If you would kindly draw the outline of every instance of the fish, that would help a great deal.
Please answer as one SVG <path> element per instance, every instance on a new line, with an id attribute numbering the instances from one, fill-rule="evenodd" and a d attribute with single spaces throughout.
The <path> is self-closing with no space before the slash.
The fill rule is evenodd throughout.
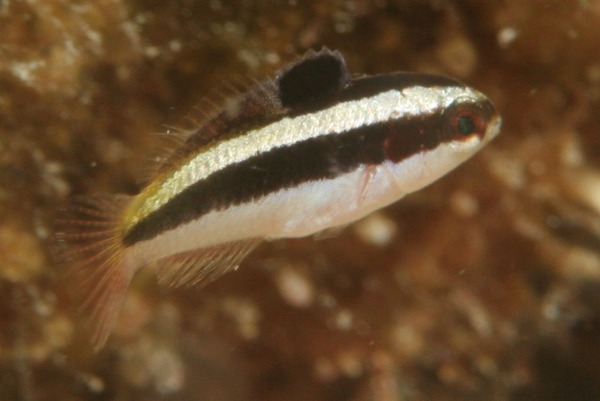
<path id="1" fill-rule="evenodd" d="M 74 198 L 67 207 L 57 235 L 66 262 L 79 280 L 78 286 L 84 295 L 81 304 L 91 330 L 91 342 L 96 352 L 105 345 L 116 322 L 129 286 L 136 272 L 148 265 L 154 265 L 159 283 L 174 286 L 204 285 L 237 268 L 245 257 L 263 241 L 311 236 L 352 223 L 435 181 L 475 154 L 500 132 L 501 118 L 493 103 L 484 94 L 452 78 L 415 72 L 398 72 L 374 75 L 351 75 L 342 53 L 324 48 L 318 51 L 312 50 L 277 71 L 273 77 L 256 82 L 245 91 L 235 96 L 192 131 L 166 157 L 153 176 L 137 195 L 92 194 Z"/>

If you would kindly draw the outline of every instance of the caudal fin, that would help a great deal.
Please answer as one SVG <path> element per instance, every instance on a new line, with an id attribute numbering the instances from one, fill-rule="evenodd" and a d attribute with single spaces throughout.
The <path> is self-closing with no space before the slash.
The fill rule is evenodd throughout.
<path id="1" fill-rule="evenodd" d="M 65 215 L 58 220 L 56 237 L 61 261 L 68 265 L 67 270 L 74 280 L 67 285 L 73 286 L 76 299 L 80 306 L 82 315 L 91 331 L 91 342 L 96 352 L 105 344 L 117 318 L 133 273 L 132 269 L 126 266 L 123 258 L 125 249 L 122 243 L 119 229 L 119 220 L 125 207 L 131 201 L 131 197 L 119 195 L 97 195 L 87 197 L 75 198 L 65 210 Z"/>

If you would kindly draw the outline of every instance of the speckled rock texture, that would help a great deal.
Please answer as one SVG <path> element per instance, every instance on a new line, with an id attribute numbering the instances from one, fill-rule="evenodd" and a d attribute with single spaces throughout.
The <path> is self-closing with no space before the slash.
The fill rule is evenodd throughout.
<path id="1" fill-rule="evenodd" d="M 6 0 L 0 2 L 0 401 L 78 400 L 345 401 L 474 400 L 509 401 L 592 401 L 600 398 L 600 0 L 334 0 L 282 1 Z M 94 355 L 76 312 L 78 301 L 69 295 L 73 285 L 53 256 L 52 221 L 70 196 L 94 192 L 133 193 L 158 141 L 154 133 L 192 126 L 196 117 L 229 94 L 227 83 L 263 77 L 304 50 L 325 46 L 343 51 L 353 72 L 374 73 L 405 69 L 440 73 L 457 77 L 489 95 L 504 115 L 504 132 L 478 156 L 432 186 L 352 226 L 334 238 L 279 241 L 262 245 L 238 270 L 203 289 L 173 289 L 157 286 L 151 268 L 136 277 L 113 337 L 102 351 Z"/>

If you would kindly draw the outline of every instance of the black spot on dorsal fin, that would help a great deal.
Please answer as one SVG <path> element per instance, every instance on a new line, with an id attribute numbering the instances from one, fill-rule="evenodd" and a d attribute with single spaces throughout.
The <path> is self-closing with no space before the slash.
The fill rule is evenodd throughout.
<path id="1" fill-rule="evenodd" d="M 312 106 L 328 100 L 346 86 L 350 78 L 345 60 L 339 52 L 324 48 L 319 51 L 310 50 L 297 61 L 285 67 L 277 73 L 276 79 L 278 86 L 279 96 L 282 106 L 288 108 L 303 108 Z"/>

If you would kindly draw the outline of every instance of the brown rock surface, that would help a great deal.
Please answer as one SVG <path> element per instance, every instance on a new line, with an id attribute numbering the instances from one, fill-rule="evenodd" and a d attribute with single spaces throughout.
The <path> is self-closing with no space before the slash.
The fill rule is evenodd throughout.
<path id="1" fill-rule="evenodd" d="M 0 399 L 24 401 L 59 400 L 310 400 L 319 401 L 466 400 L 600 400 L 600 96 L 600 0 L 454 1 L 435 0 L 243 1 L 9 0 L 0 3 Z M 504 115 L 504 132 L 487 149 L 440 182 L 380 212 L 332 239 L 280 241 L 262 246 L 235 272 L 203 289 L 173 290 L 157 287 L 151 272 L 142 273 L 131 290 L 121 320 L 107 348 L 93 355 L 68 294 L 69 284 L 51 258 L 51 224 L 56 210 L 70 195 L 92 192 L 136 192 L 136 178 L 155 141 L 151 133 L 165 130 L 165 125 L 186 125 L 186 115 L 207 96 L 214 98 L 232 76 L 260 78 L 305 49 L 324 45 L 344 51 L 353 72 L 375 73 L 401 69 L 431 71 L 456 76 L 490 95 Z"/>

